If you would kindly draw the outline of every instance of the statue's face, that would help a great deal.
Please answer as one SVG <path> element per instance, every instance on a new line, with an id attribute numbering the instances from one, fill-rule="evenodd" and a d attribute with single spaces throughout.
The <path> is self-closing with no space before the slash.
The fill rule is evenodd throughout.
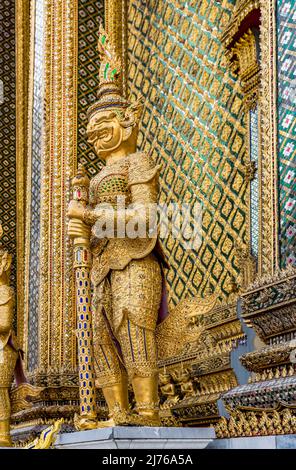
<path id="1" fill-rule="evenodd" d="M 124 139 L 124 130 L 114 112 L 109 113 L 105 113 L 103 116 L 99 113 L 91 118 L 88 124 L 87 129 L 87 134 L 89 138 L 89 142 L 93 144 L 96 152 L 100 157 L 105 158 L 120 147 Z"/>

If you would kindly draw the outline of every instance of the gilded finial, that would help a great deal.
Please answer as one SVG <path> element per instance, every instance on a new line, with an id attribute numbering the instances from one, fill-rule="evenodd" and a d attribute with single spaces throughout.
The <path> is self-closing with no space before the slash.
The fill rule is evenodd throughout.
<path id="1" fill-rule="evenodd" d="M 87 174 L 85 168 L 83 164 L 79 163 L 78 166 L 76 177 L 82 177 L 86 175 Z"/>
<path id="2" fill-rule="evenodd" d="M 101 113 L 103 115 L 110 111 L 115 112 L 121 120 L 127 117 L 130 121 L 133 124 L 137 123 L 141 114 L 142 104 L 141 100 L 132 103 L 123 96 L 120 84 L 120 77 L 122 73 L 122 67 L 120 58 L 116 54 L 114 46 L 109 39 L 107 34 L 101 24 L 99 31 L 98 49 L 100 61 L 99 81 L 99 85 L 97 93 L 98 100 L 89 107 L 88 112 L 88 117 L 89 121 L 95 114 Z"/>
<path id="3" fill-rule="evenodd" d="M 72 183 L 73 199 L 82 202 L 87 202 L 88 200 L 88 192 L 90 181 L 85 168 L 84 165 L 80 164 L 78 166 L 77 172 L 73 179 L 72 178 Z"/>
<path id="4" fill-rule="evenodd" d="M 84 186 L 88 187 L 90 181 L 85 168 L 83 164 L 78 164 L 78 167 L 77 172 L 73 179 L 72 180 L 72 188 L 76 187 L 77 186 Z"/>
<path id="5" fill-rule="evenodd" d="M 121 74 L 121 62 L 115 51 L 115 47 L 111 44 L 105 31 L 101 24 L 99 31 L 98 49 L 100 60 L 100 73 L 99 77 L 101 86 L 104 83 L 115 82 L 117 77 Z"/>

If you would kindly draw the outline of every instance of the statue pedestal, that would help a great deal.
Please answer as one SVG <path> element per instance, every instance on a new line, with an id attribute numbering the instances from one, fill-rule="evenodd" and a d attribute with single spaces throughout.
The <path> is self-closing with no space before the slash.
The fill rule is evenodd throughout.
<path id="1" fill-rule="evenodd" d="M 296 449 L 296 434 L 288 434 L 286 435 L 273 435 L 269 436 L 247 437 L 243 437 L 220 439 L 216 439 L 208 445 L 208 449 Z"/>
<path id="2" fill-rule="evenodd" d="M 177 428 L 155 427 L 111 427 L 109 428 L 92 430 L 79 432 L 59 434 L 55 443 L 54 447 L 60 449 L 204 449 L 215 437 L 215 433 L 214 428 Z"/>

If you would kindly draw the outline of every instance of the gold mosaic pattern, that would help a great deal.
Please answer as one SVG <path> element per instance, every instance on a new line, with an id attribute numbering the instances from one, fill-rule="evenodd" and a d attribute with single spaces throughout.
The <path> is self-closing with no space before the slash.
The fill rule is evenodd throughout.
<path id="1" fill-rule="evenodd" d="M 145 103 L 139 138 L 139 148 L 148 151 L 157 162 L 162 164 L 160 187 L 160 202 L 185 202 L 193 204 L 199 201 L 203 206 L 202 243 L 198 251 L 186 251 L 178 241 L 170 237 L 162 242 L 171 267 L 167 276 L 171 303 L 176 303 L 187 295 L 202 295 L 208 285 L 222 298 L 227 298 L 231 289 L 232 280 L 237 277 L 239 269 L 235 253 L 236 244 L 242 241 L 246 242 L 246 198 L 247 184 L 244 171 L 245 137 L 242 98 L 239 92 L 239 84 L 228 69 L 219 37 L 229 18 L 235 2 L 226 0 L 221 4 L 207 0 L 200 0 L 186 4 L 180 0 L 144 3 L 139 0 L 131 0 L 129 11 L 129 83 L 131 95 L 135 98 L 143 94 Z"/>
<path id="2" fill-rule="evenodd" d="M 77 4 L 78 6 L 78 52 L 77 75 L 77 90 L 78 94 L 77 107 L 78 114 L 77 131 L 77 153 L 79 162 L 83 164 L 89 172 L 90 176 L 94 176 L 101 168 L 101 163 L 94 152 L 92 147 L 88 142 L 86 134 L 87 116 L 86 116 L 88 107 L 96 100 L 96 94 L 99 83 L 99 58 L 97 48 L 99 26 L 104 16 L 104 3 L 100 0 L 78 0 Z"/>
<path id="3" fill-rule="evenodd" d="M 1 23 L 0 36 L 1 45 L 0 56 L 1 83 L 0 104 L 0 221 L 2 225 L 4 234 L 0 243 L 14 256 L 11 279 L 12 285 L 16 286 L 16 189 L 16 144 L 15 139 L 16 127 L 15 104 L 16 97 L 15 70 L 15 9 L 14 2 L 5 1 L 1 1 L 0 8 L 0 19 Z"/>
<path id="4" fill-rule="evenodd" d="M 76 369 L 76 338 L 73 332 L 76 326 L 76 313 L 74 307 L 74 300 L 72 254 L 73 250 L 72 243 L 67 235 L 66 220 L 67 205 L 70 198 L 70 183 L 76 164 L 76 121 L 77 109 L 76 102 L 77 90 L 76 85 L 77 17 L 77 4 L 71 0 L 47 0 L 44 5 L 44 101 L 46 102 L 42 160 L 41 187 L 40 254 L 42 261 L 40 268 L 39 333 L 38 369 L 36 371 L 35 381 L 49 379 L 50 374 L 60 374 L 59 383 L 64 384 Z"/>

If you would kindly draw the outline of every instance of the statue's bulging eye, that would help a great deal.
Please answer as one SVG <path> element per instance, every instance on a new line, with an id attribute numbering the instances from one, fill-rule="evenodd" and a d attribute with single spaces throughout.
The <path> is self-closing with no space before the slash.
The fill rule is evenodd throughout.
<path id="1" fill-rule="evenodd" d="M 98 137 L 99 139 L 103 139 L 109 136 L 110 135 L 110 131 L 102 131 L 104 132 L 100 132 L 98 135 Z"/>

